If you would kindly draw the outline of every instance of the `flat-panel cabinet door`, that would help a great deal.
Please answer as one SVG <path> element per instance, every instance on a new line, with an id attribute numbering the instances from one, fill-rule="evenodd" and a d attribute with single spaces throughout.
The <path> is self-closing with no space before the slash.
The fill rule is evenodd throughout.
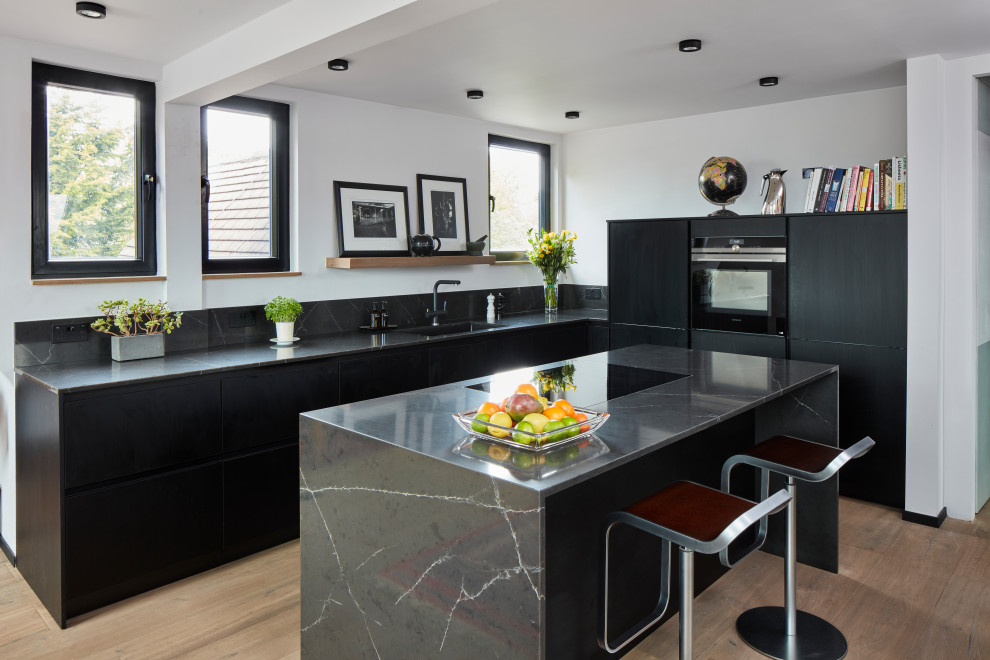
<path id="1" fill-rule="evenodd" d="M 534 364 L 539 364 L 569 359 L 582 356 L 588 354 L 588 334 L 586 325 L 580 325 L 566 326 L 558 328 L 546 329 L 534 334 L 532 346 Z"/>
<path id="2" fill-rule="evenodd" d="M 659 328 L 646 326 L 611 324 L 609 330 L 609 342 L 610 350 L 641 344 L 649 344 L 687 348 L 689 339 L 688 329 Z"/>
<path id="3" fill-rule="evenodd" d="M 790 218 L 789 224 L 788 272 L 789 314 L 789 336 L 793 338 L 883 346 L 906 347 L 907 275 L 907 232 L 906 213 L 889 214 Z"/>
<path id="4" fill-rule="evenodd" d="M 223 535 L 224 539 L 223 560 L 228 561 L 299 537 L 299 448 L 294 445 L 225 461 L 223 465 Z"/>
<path id="5" fill-rule="evenodd" d="M 220 463 L 203 466 L 71 496 L 65 498 L 65 581 L 67 618 L 193 574 L 219 564 L 222 541 L 222 477 Z"/>
<path id="6" fill-rule="evenodd" d="M 523 332 L 516 332 L 492 334 L 485 337 L 487 347 L 488 373 L 495 373 L 528 366 L 533 363 L 532 354 L 532 345 L 534 333 L 527 331 Z"/>
<path id="7" fill-rule="evenodd" d="M 488 352 L 486 342 L 478 340 L 472 340 L 447 346 L 439 345 L 429 349 L 430 372 L 429 379 L 429 386 L 445 384 L 484 375 L 490 372 L 490 368 L 487 364 L 488 358 Z"/>
<path id="8" fill-rule="evenodd" d="M 777 358 L 786 358 L 786 343 L 785 338 L 771 335 L 764 335 L 698 330 L 691 330 L 691 345 L 692 349 Z"/>
<path id="9" fill-rule="evenodd" d="M 608 223 L 608 254 L 609 322 L 687 329 L 689 322 L 689 253 L 688 220 L 654 220 L 646 221 L 612 222 Z"/>
<path id="10" fill-rule="evenodd" d="M 223 378 L 222 384 L 223 438 L 224 451 L 231 451 L 281 442 L 298 437 L 298 414 L 335 405 L 339 402 L 337 364 L 331 360 L 313 365 L 298 367 L 280 367 L 244 375 Z"/>
<path id="11" fill-rule="evenodd" d="M 425 388 L 429 386 L 429 363 L 428 352 L 425 348 L 408 351 L 383 351 L 371 356 L 339 361 L 340 377 L 340 403 L 347 403 Z"/>
<path id="12" fill-rule="evenodd" d="M 65 473 L 65 487 L 70 488 L 137 474 L 214 456 L 220 454 L 220 386 L 216 379 L 87 398 L 69 398 L 63 406 Z"/>
<path id="13" fill-rule="evenodd" d="M 839 365 L 840 427 L 840 446 L 846 448 L 868 435 L 876 442 L 876 446 L 867 454 L 843 467 L 839 475 L 840 494 L 900 508 L 904 507 L 905 475 L 906 350 L 902 349 L 821 342 L 790 340 L 790 359 Z"/>

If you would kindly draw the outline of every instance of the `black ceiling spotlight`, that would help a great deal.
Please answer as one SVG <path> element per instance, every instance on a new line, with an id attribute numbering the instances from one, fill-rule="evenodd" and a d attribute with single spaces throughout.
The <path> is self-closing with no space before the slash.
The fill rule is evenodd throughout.
<path id="1" fill-rule="evenodd" d="M 335 71 L 347 71 L 349 67 L 349 61 L 345 59 L 333 59 L 328 62 L 328 69 Z"/>
<path id="2" fill-rule="evenodd" d="M 76 13 L 81 16 L 93 19 L 103 19 L 107 16 L 107 11 L 104 5 L 92 2 L 76 2 Z"/>
<path id="3" fill-rule="evenodd" d="M 774 76 L 760 78 L 759 83 L 760 87 L 772 87 L 778 85 L 778 77 Z"/>
<path id="4" fill-rule="evenodd" d="M 679 52 L 692 52 L 701 51 L 702 43 L 700 39 L 687 39 L 679 42 Z"/>
<path id="5" fill-rule="evenodd" d="M 468 99 L 476 100 L 483 98 L 484 92 L 481 90 L 474 89 L 476 90 L 467 90 L 466 95 Z"/>
<path id="6" fill-rule="evenodd" d="M 577 119 L 580 117 L 580 113 L 581 112 L 572 110 L 573 111 L 566 111 L 565 114 L 565 118 L 570 119 Z"/>

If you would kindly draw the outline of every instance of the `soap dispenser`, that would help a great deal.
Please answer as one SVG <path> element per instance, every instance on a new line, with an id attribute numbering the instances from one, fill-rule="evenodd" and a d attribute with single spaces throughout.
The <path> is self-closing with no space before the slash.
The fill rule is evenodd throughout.
<path id="1" fill-rule="evenodd" d="M 495 297 L 491 292 L 487 297 L 487 304 L 486 321 L 489 323 L 494 323 L 495 319 Z"/>
<path id="2" fill-rule="evenodd" d="M 386 307 L 387 301 L 382 301 L 381 305 L 380 320 L 380 328 L 387 330 L 389 327 L 389 313 Z"/>

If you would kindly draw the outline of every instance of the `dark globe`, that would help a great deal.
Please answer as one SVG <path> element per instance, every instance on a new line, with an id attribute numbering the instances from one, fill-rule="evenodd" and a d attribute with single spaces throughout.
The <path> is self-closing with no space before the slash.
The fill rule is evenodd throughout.
<path id="1" fill-rule="evenodd" d="M 724 207 L 710 215 L 737 215 L 724 209 L 725 205 L 733 203 L 745 190 L 747 183 L 747 174 L 744 168 L 737 160 L 727 157 L 712 157 L 707 160 L 702 167 L 699 176 L 699 189 L 703 197 L 712 204 Z"/>

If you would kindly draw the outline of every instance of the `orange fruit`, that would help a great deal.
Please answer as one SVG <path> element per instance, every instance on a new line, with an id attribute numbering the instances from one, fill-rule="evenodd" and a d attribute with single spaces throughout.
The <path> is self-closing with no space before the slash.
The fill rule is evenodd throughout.
<path id="1" fill-rule="evenodd" d="M 528 394 L 534 397 L 538 397 L 538 392 L 533 384 L 525 383 L 519 385 L 516 389 L 516 393 L 523 393 Z"/>
<path id="2" fill-rule="evenodd" d="M 572 404 L 567 401 L 563 399 L 558 399 L 560 400 L 555 401 L 553 405 L 561 409 L 565 412 L 567 416 L 574 416 L 575 410 Z"/>
<path id="3" fill-rule="evenodd" d="M 551 420 L 560 420 L 564 417 L 567 416 L 564 410 L 556 406 L 552 406 L 544 410 L 542 414 L 546 417 Z"/>
<path id="4" fill-rule="evenodd" d="M 501 409 L 498 404 L 489 401 L 484 403 L 478 408 L 477 413 L 480 413 L 491 416 L 495 413 L 500 411 Z"/>
<path id="5" fill-rule="evenodd" d="M 573 415 L 574 419 L 578 422 L 583 422 L 587 421 L 587 416 L 583 413 L 577 413 Z M 580 428 L 580 432 L 584 432 L 590 430 L 590 424 L 583 424 Z"/>

